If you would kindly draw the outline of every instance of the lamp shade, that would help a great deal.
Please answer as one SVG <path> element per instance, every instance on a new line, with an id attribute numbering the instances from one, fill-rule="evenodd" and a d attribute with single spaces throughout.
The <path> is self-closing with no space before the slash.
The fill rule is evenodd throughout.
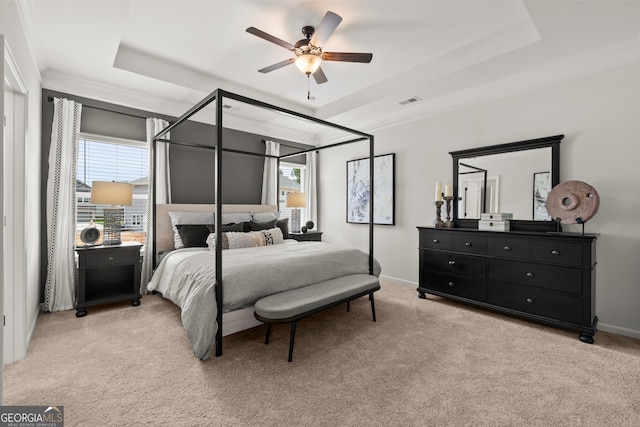
<path id="1" fill-rule="evenodd" d="M 286 198 L 286 207 L 290 207 L 297 208 L 306 207 L 306 194 L 304 193 L 287 193 Z"/>
<path id="2" fill-rule="evenodd" d="M 91 198 L 91 203 L 96 204 L 104 204 L 115 205 L 132 206 L 133 188 L 133 184 L 124 183 L 101 181 L 92 181 Z"/>
<path id="3" fill-rule="evenodd" d="M 304 73 L 308 75 L 312 74 L 319 68 L 322 58 L 319 56 L 311 54 L 302 54 L 295 59 L 295 63 L 298 68 Z"/>

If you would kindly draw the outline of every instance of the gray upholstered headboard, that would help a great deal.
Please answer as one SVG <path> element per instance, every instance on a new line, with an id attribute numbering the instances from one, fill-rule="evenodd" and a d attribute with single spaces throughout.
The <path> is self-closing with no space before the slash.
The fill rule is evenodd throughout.
<path id="1" fill-rule="evenodd" d="M 156 254 L 162 251 L 174 250 L 174 235 L 170 219 L 168 212 L 173 211 L 200 212 L 215 211 L 215 204 L 156 204 L 156 220 L 155 224 L 156 230 L 156 244 L 155 248 Z M 252 212 L 256 213 L 269 212 L 277 212 L 277 205 L 258 205 L 224 204 L 222 207 L 222 213 L 229 213 Z"/>

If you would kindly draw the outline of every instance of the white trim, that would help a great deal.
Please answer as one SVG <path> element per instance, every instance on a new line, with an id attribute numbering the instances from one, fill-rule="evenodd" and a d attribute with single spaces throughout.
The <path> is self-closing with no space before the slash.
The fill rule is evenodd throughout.
<path id="1" fill-rule="evenodd" d="M 406 286 L 409 286 L 417 288 L 419 283 L 415 282 L 384 275 L 380 275 L 380 280 L 387 281 Z"/>
<path id="2" fill-rule="evenodd" d="M 99 142 L 110 143 L 122 145 L 126 145 L 133 146 L 146 149 L 147 145 L 145 141 L 114 137 L 102 135 L 83 132 L 80 132 L 78 135 L 79 139 L 92 141 Z"/>
<path id="3" fill-rule="evenodd" d="M 600 331 L 612 333 L 629 337 L 637 339 L 640 339 L 640 330 L 636 330 L 628 328 L 613 325 L 604 323 L 598 323 L 597 328 Z M 597 333 L 595 337 L 597 341 Z"/>

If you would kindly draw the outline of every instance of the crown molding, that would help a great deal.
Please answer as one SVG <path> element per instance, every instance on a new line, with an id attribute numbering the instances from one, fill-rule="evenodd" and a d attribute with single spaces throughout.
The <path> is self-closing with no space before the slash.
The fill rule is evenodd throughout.
<path id="1" fill-rule="evenodd" d="M 35 10 L 33 0 L 23 0 L 21 1 L 14 1 L 21 24 L 31 59 L 35 69 L 38 70 L 40 79 L 42 79 L 41 72 L 49 67 L 40 43 L 40 35 L 35 17 Z"/>

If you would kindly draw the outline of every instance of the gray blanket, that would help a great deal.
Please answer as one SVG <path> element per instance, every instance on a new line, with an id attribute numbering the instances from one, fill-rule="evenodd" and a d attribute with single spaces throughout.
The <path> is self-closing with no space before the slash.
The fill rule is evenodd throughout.
<path id="1" fill-rule="evenodd" d="M 223 311 L 230 311 L 253 305 L 259 299 L 265 296 L 350 274 L 369 273 L 368 255 L 360 250 L 341 247 L 322 242 L 299 242 L 252 248 L 223 250 Z M 180 250 L 170 254 L 162 260 L 149 285 L 149 290 L 157 290 L 180 307 L 183 325 L 196 356 L 204 360 L 210 358 L 217 330 L 217 309 L 215 295 L 215 252 L 200 250 L 190 251 Z M 374 261 L 374 275 L 380 276 L 380 264 Z"/>

